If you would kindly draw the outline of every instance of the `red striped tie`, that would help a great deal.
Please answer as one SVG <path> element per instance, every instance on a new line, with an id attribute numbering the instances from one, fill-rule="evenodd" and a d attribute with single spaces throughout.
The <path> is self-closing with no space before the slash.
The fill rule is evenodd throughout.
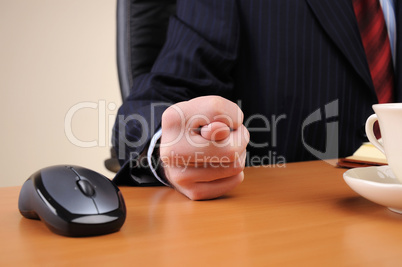
<path id="1" fill-rule="evenodd" d="M 386 27 L 383 13 L 380 4 L 378 0 L 353 0 L 353 5 L 357 20 L 363 44 L 366 54 L 372 79 L 379 103 L 387 103 L 393 101 L 394 75 L 389 38 Z"/>

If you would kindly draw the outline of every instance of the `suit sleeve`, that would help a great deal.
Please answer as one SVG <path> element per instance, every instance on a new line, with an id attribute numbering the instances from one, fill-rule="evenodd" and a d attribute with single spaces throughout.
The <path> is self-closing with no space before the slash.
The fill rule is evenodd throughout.
<path id="1" fill-rule="evenodd" d="M 123 170 L 117 174 L 118 180 L 122 181 L 131 173 L 132 178 L 142 180 L 135 175 L 139 168 L 147 168 L 147 166 L 141 166 L 140 156 L 144 151 L 152 137 L 160 126 L 162 113 L 169 105 L 203 95 L 219 95 L 230 99 L 233 93 L 233 86 L 232 71 L 236 61 L 240 34 L 239 19 L 235 0 L 179 0 L 177 4 L 177 15 L 170 18 L 166 42 L 155 63 L 151 72 L 140 76 L 136 78 L 130 95 L 119 108 L 113 131 L 113 143 L 118 158 Z"/>

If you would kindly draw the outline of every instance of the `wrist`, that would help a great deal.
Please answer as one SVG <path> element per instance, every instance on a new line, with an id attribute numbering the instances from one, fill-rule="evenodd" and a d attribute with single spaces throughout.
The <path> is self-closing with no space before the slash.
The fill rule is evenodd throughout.
<path id="1" fill-rule="evenodd" d="M 160 144 L 160 139 L 162 134 L 162 130 L 160 128 L 160 130 L 156 132 L 151 140 L 150 144 L 148 148 L 147 155 L 148 164 L 154 176 L 163 184 L 167 186 L 171 187 L 171 185 L 166 177 L 163 167 L 163 164 L 160 158 L 159 148 Z"/>

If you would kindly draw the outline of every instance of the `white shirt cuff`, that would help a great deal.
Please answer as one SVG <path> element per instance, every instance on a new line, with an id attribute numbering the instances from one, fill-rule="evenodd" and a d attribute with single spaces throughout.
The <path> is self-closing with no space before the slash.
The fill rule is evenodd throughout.
<path id="1" fill-rule="evenodd" d="M 162 129 L 159 129 L 154 135 L 151 140 L 148 149 L 147 154 L 147 158 L 148 164 L 153 174 L 157 179 L 158 181 L 167 186 L 171 186 L 161 178 L 157 173 L 152 163 L 152 155 L 155 148 L 157 142 L 160 138 L 162 134 Z"/>

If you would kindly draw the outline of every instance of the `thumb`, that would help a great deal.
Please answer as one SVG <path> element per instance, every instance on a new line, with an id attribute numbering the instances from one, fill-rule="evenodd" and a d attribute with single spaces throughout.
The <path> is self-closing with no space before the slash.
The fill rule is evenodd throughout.
<path id="1" fill-rule="evenodd" d="M 206 139 L 212 141 L 220 141 L 226 139 L 230 134 L 231 130 L 232 129 L 225 124 L 226 123 L 218 122 L 212 122 L 212 123 L 202 126 L 200 132 L 201 136 Z"/>

